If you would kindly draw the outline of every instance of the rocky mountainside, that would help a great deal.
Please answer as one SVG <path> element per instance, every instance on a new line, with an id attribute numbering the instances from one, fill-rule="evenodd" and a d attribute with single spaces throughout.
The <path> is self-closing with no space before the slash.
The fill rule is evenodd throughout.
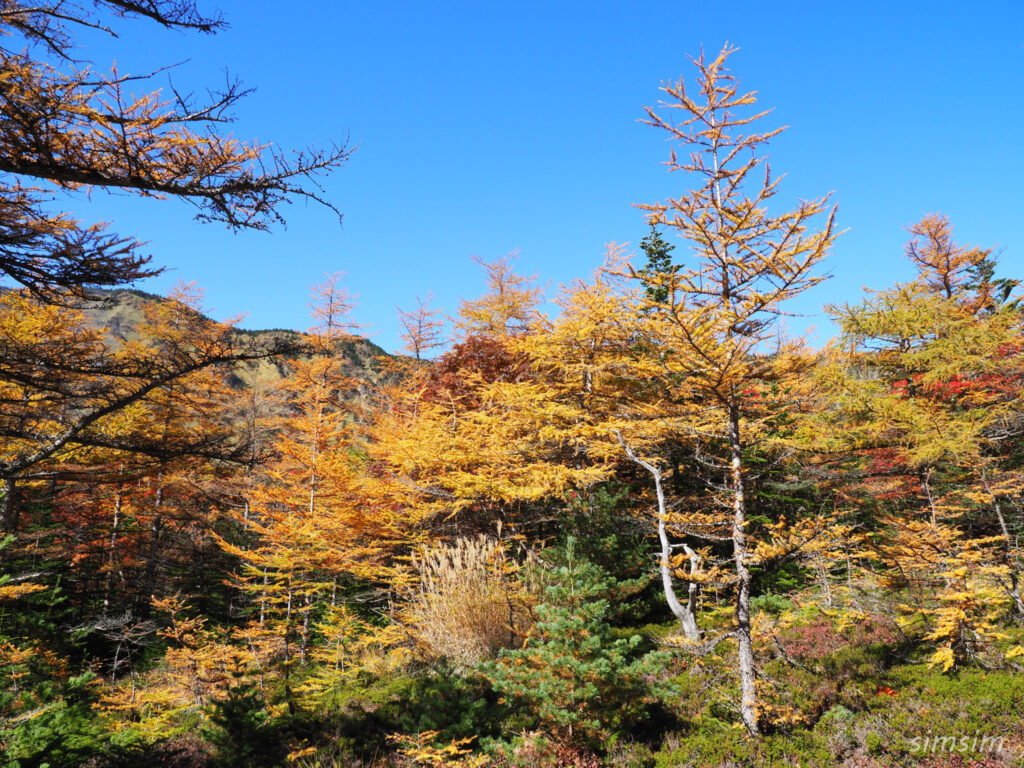
<path id="1" fill-rule="evenodd" d="M 161 296 L 134 289 L 119 289 L 100 293 L 101 297 L 87 306 L 86 314 L 90 322 L 107 330 L 113 338 L 131 340 L 137 335 L 137 329 L 144 319 L 144 308 L 150 303 L 166 301 Z M 339 343 L 337 352 L 348 361 L 350 374 L 364 384 L 360 389 L 371 389 L 389 374 L 388 359 L 392 357 L 380 347 L 365 338 L 356 337 Z M 231 376 L 231 383 L 240 388 L 257 386 L 263 388 L 271 387 L 286 376 L 287 361 L 282 356 L 238 364 Z M 294 330 L 284 329 L 250 330 L 234 329 L 232 333 L 265 342 L 288 341 L 300 342 L 305 334 Z"/>

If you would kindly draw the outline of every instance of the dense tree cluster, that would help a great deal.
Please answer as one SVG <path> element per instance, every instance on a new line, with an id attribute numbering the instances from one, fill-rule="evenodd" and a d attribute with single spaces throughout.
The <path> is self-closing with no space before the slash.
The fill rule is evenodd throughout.
<path id="1" fill-rule="evenodd" d="M 729 49 L 697 63 L 696 87 L 672 82 L 647 119 L 675 142 L 670 164 L 696 182 L 677 198 L 645 205 L 651 226 L 640 267 L 614 244 L 594 276 L 562 288 L 549 315 L 535 279 L 515 273 L 512 256 L 485 263 L 487 293 L 459 307 L 452 340 L 427 300 L 401 316 L 409 358 L 379 357 L 371 372 L 356 367 L 350 297 L 333 277 L 314 291 L 314 330 L 266 343 L 206 318 L 194 288 L 148 303 L 130 330 L 104 325 L 99 287 L 117 286 L 153 271 L 133 243 L 41 208 L 43 188 L 92 185 L 195 200 L 203 218 L 264 228 L 288 196 L 317 196 L 294 183 L 341 162 L 343 149 L 285 162 L 213 132 L 241 91 L 233 87 L 206 106 L 125 95 L 131 78 L 87 73 L 68 57 L 72 29 L 129 14 L 208 33 L 222 24 L 185 2 L 67 2 L 41 6 L 0 2 L 0 23 L 29 53 L 2 53 L 0 268 L 22 287 L 0 293 L 0 766 L 285 765 L 501 766 L 913 764 L 955 705 L 963 730 L 1003 739 L 983 759 L 1002 762 L 1024 739 L 1015 711 L 1024 619 L 1024 324 L 1018 282 L 1001 276 L 991 250 L 957 245 L 950 222 L 936 213 L 911 226 L 907 253 L 916 278 L 830 309 L 840 333 L 822 350 L 783 333 L 787 301 L 816 284 L 835 237 L 835 208 L 823 197 L 785 208 L 763 152 L 774 131 L 726 68 Z M 261 379 L 243 366 L 277 355 L 284 375 Z M 903 740 L 885 745 L 864 726 L 885 721 Z"/>

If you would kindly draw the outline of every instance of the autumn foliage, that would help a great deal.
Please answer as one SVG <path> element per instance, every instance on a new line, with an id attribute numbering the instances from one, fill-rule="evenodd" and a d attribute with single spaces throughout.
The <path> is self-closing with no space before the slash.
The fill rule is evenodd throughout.
<path id="1" fill-rule="evenodd" d="M 103 2 L 37 8 L 1 1 L 0 170 L 0 268 L 13 283 L 0 300 L 0 765 L 389 766 L 912 765 L 910 744 L 958 718 L 978 730 L 993 721 L 1020 747 L 1019 674 L 1024 648 L 1024 324 L 1020 288 L 985 247 L 959 245 L 948 219 L 933 213 L 910 225 L 905 253 L 914 278 L 828 308 L 838 333 L 820 350 L 784 332 L 790 301 L 824 281 L 838 213 L 827 196 L 786 203 L 766 153 L 778 130 L 727 67 L 734 49 L 695 59 L 696 77 L 664 84 L 665 102 L 646 110 L 646 122 L 670 138 L 669 168 L 693 183 L 677 196 L 640 205 L 652 229 L 640 246 L 648 262 L 612 243 L 592 273 L 552 292 L 516 270 L 514 255 L 478 260 L 488 288 L 445 319 L 427 298 L 398 313 L 406 355 L 385 355 L 361 338 L 340 273 L 313 287 L 309 331 L 252 333 L 207 317 L 200 289 L 183 283 L 168 297 L 99 292 L 153 272 L 132 241 L 43 208 L 44 191 L 97 185 L 195 201 L 200 216 L 236 227 L 267 227 L 286 198 L 319 196 L 296 183 L 344 160 L 341 148 L 285 162 L 266 147 L 241 143 L 213 129 L 241 92 L 233 87 L 206 105 L 133 92 L 125 75 L 88 73 L 62 57 L 77 26 L 105 25 L 103 10 L 203 32 L 219 28 L 187 2 Z M 109 306 L 130 299 L 139 314 L 123 326 L 110 320 Z"/>

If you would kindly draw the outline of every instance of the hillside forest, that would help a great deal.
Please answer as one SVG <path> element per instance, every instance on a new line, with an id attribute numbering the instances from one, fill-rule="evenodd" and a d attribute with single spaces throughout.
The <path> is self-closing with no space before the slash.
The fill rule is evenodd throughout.
<path id="1" fill-rule="evenodd" d="M 0 766 L 383 767 L 1012 766 L 1024 756 L 1024 595 L 1024 293 L 990 247 L 963 244 L 940 212 L 909 223 L 904 254 L 915 277 L 826 308 L 837 334 L 818 348 L 788 331 L 793 299 L 827 278 L 830 250 L 840 233 L 833 199 L 785 200 L 765 158 L 779 129 L 728 69 L 729 48 L 695 58 L 685 79 L 664 85 L 664 101 L 640 114 L 670 141 L 680 197 L 637 203 L 651 229 L 635 251 L 613 244 L 594 258 L 595 272 L 551 291 L 517 270 L 513 256 L 478 260 L 488 290 L 445 313 L 425 300 L 400 312 L 406 353 L 391 356 L 362 337 L 349 315 L 356 301 L 337 274 L 312 288 L 310 330 L 249 331 L 206 317 L 201 289 L 186 283 L 164 298 L 129 288 L 157 271 L 134 240 L 54 208 L 64 191 L 96 188 L 194 202 L 200 218 L 238 229 L 272 228 L 290 199 L 330 206 L 316 180 L 349 158 L 345 145 L 287 155 L 228 137 L 220 125 L 244 91 L 232 85 L 204 101 L 137 92 L 136 79 L 90 67 L 71 56 L 76 29 L 112 29 L 128 16 L 192 33 L 215 32 L 223 22 L 177 0 L 84 0 L 40 5 L 0 2 L 0 268 L 8 283 L 0 294 Z"/>

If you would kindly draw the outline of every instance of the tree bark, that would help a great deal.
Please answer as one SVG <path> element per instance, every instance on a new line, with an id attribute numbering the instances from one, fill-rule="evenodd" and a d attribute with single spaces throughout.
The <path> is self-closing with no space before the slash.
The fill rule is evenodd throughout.
<path id="1" fill-rule="evenodd" d="M 17 493 L 16 480 L 11 477 L 4 477 L 2 484 L 3 497 L 0 501 L 0 534 L 4 534 L 12 532 L 16 524 L 16 497 Z"/>
<path id="2" fill-rule="evenodd" d="M 925 496 L 929 507 L 931 524 L 934 529 L 937 525 L 937 510 L 936 505 L 930 484 L 930 479 L 933 472 L 933 467 L 929 466 L 921 471 L 921 486 L 922 492 Z"/>
<path id="3" fill-rule="evenodd" d="M 116 553 L 122 513 L 123 494 L 122 487 L 119 483 L 115 492 L 115 499 L 112 524 L 108 547 L 107 569 L 104 582 L 103 615 L 107 616 L 111 607 L 114 573 L 116 562 Z"/>
<path id="4" fill-rule="evenodd" d="M 156 588 L 156 583 L 162 558 L 160 552 L 164 528 L 163 520 L 164 487 L 165 471 L 161 466 L 155 477 L 155 491 L 150 528 L 150 539 L 143 572 L 141 592 L 138 597 L 138 614 L 144 618 L 149 616 L 151 611 L 151 601 Z"/>
<path id="5" fill-rule="evenodd" d="M 738 651 L 738 662 L 740 674 L 741 692 L 740 712 L 743 723 L 751 735 L 759 735 L 757 707 L 756 677 L 752 643 L 750 613 L 750 597 L 751 577 L 747 562 L 747 549 L 745 528 L 746 514 L 743 474 L 742 448 L 738 408 L 733 403 L 729 409 L 729 429 L 731 456 L 730 479 L 733 497 L 733 515 L 732 536 L 734 561 L 737 578 L 736 601 L 736 612 Z"/>

